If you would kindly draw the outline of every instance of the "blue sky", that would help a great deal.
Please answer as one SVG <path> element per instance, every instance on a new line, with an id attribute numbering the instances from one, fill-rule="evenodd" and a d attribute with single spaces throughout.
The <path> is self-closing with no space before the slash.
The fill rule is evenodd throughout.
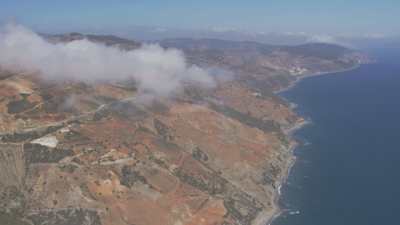
<path id="1" fill-rule="evenodd" d="M 122 28 L 134 25 L 157 26 L 180 28 L 202 29 L 207 28 L 231 28 L 267 32 L 296 32 L 342 34 L 378 34 L 396 35 L 400 34 L 400 0 L 158 0 L 79 0 L 60 1 L 56 0 L 1 0 L 0 5 L 0 22 L 12 20 L 40 30 L 63 29 L 67 31 L 79 28 L 89 28 L 93 27 L 105 29 L 110 28 Z"/>

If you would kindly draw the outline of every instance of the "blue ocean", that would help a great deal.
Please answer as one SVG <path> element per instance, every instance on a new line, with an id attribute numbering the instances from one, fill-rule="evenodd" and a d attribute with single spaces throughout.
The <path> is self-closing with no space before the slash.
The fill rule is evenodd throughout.
<path id="1" fill-rule="evenodd" d="M 304 143 L 294 151 L 297 159 L 286 184 L 282 189 L 282 195 L 280 203 L 284 211 L 273 223 L 273 225 L 395 225 L 400 224 L 400 49 L 375 49 L 370 53 L 378 62 L 364 65 L 357 69 L 345 72 L 307 78 L 298 83 L 295 87 L 281 94 L 285 99 L 298 105 L 297 112 L 312 122 L 308 125 L 296 132 L 295 137 Z"/>

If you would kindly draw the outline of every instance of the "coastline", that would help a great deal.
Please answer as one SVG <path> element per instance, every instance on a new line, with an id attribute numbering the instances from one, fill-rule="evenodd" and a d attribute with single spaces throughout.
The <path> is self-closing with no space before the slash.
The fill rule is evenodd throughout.
<path id="1" fill-rule="evenodd" d="M 278 186 L 276 190 L 273 195 L 273 203 L 271 211 L 264 211 L 259 214 L 253 222 L 253 225 L 270 225 L 275 219 L 281 215 L 282 211 L 281 206 L 280 208 L 279 202 L 281 195 L 281 187 L 285 184 L 294 165 L 296 161 L 294 154 L 295 149 L 299 146 L 299 142 L 293 138 L 293 133 L 298 130 L 309 124 L 309 121 L 303 119 L 299 119 L 296 123 L 284 130 L 285 135 L 289 136 L 290 144 L 287 150 L 290 154 L 290 158 L 286 165 L 283 175 L 279 181 Z"/>
<path id="2" fill-rule="evenodd" d="M 282 177 L 279 181 L 278 187 L 273 195 L 273 203 L 271 211 L 263 211 L 257 216 L 253 222 L 253 225 L 271 225 L 274 220 L 281 215 L 282 211 L 279 201 L 281 197 L 281 187 L 286 183 L 292 169 L 296 161 L 294 154 L 295 149 L 301 144 L 293 137 L 294 133 L 310 123 L 311 122 L 301 117 L 295 123 L 288 127 L 283 129 L 284 134 L 288 137 L 290 144 L 288 150 L 291 155 L 289 162 L 288 162 Z M 313 73 L 297 76 L 295 80 L 290 84 L 286 87 L 284 87 L 274 92 L 274 94 L 278 95 L 283 92 L 288 91 L 295 86 L 299 82 L 304 79 L 315 76 L 330 75 L 349 71 L 357 69 L 363 64 L 359 63 L 349 68 L 339 70 L 324 72 L 319 72 Z M 286 99 L 283 99 L 292 105 L 290 109 L 295 110 L 295 105 Z"/>
<path id="3" fill-rule="evenodd" d="M 333 75 L 339 73 L 341 73 L 354 70 L 359 68 L 363 63 L 360 63 L 348 68 L 330 71 L 324 72 L 318 72 L 300 75 L 295 77 L 295 80 L 286 87 L 281 88 L 278 90 L 274 91 L 274 94 L 278 95 L 283 92 L 288 91 L 296 85 L 297 83 L 306 78 L 317 76 L 328 75 Z"/>

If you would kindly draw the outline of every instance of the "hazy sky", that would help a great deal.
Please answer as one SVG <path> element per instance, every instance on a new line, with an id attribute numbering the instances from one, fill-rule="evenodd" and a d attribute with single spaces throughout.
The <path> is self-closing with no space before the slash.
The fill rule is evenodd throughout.
<path id="1" fill-rule="evenodd" d="M 343 34 L 400 34 L 400 0 L 157 0 L 70 0 L 66 1 L 48 0 L 0 0 L 0 22 L 14 20 L 37 29 L 49 30 L 62 27 L 66 30 L 72 30 L 76 28 L 123 28 L 132 25 L 144 25 L 180 28 L 194 28 L 243 29 L 252 31 L 273 32 L 297 32 Z"/>

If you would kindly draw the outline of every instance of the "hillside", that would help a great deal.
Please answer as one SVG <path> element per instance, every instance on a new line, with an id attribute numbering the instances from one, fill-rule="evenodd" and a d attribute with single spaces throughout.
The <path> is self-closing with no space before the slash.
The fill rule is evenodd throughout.
<path id="1" fill-rule="evenodd" d="M 222 68 L 231 71 L 235 74 L 237 79 L 250 80 L 256 80 L 258 84 L 262 83 L 262 89 L 268 89 L 277 90 L 286 86 L 297 77 L 312 74 L 345 69 L 359 63 L 368 62 L 368 57 L 362 53 L 336 45 L 328 44 L 313 43 L 295 46 L 280 46 L 268 45 L 255 42 L 238 42 L 213 39 L 169 39 L 160 42 L 162 46 L 182 49 L 190 62 L 201 66 Z"/>
<path id="2" fill-rule="evenodd" d="M 0 219 L 10 224 L 53 225 L 180 225 L 215 225 L 240 225 L 260 224 L 277 212 L 277 191 L 284 179 L 293 160 L 292 149 L 295 143 L 287 135 L 287 130 L 303 122 L 291 109 L 288 104 L 273 93 L 302 76 L 313 73 L 334 71 L 353 67 L 364 60 L 363 55 L 348 49 L 332 45 L 311 44 L 291 47 L 266 45 L 253 42 L 234 42 L 215 40 L 174 39 L 160 42 L 163 47 L 182 49 L 190 63 L 206 68 L 216 69 L 213 75 L 218 82 L 216 87 L 207 89 L 185 84 L 184 91 L 169 98 L 158 98 L 146 103 L 138 94 L 135 81 L 87 83 L 65 80 L 57 82 L 44 80 L 36 73 L 13 73 L 2 71 L 0 75 L 0 197 Z M 142 43 L 111 36 L 72 34 L 45 37 L 52 42 L 67 42 L 84 39 L 128 50 L 138 48 Z M 226 70 L 232 75 L 225 79 L 217 79 L 226 76 Z"/>

